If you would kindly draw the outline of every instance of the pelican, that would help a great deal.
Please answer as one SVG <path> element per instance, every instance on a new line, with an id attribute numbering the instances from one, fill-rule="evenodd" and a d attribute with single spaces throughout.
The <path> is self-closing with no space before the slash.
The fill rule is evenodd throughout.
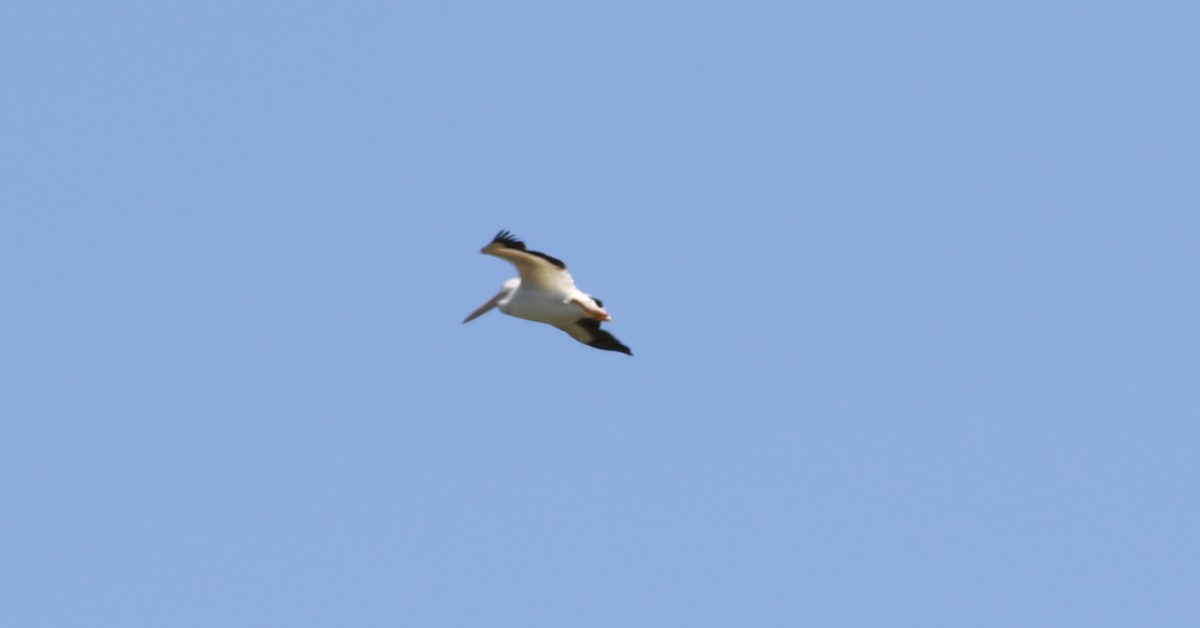
<path id="1" fill-rule="evenodd" d="M 600 323 L 613 319 L 604 308 L 602 302 L 578 289 L 562 261 L 541 252 L 527 250 L 525 243 L 506 230 L 502 230 L 480 252 L 509 261 L 516 266 L 520 276 L 506 281 L 498 293 L 464 319 L 464 324 L 497 307 L 507 315 L 552 325 L 565 332 L 576 340 L 594 348 L 633 355 L 631 350 L 606 331 L 600 329 Z"/>

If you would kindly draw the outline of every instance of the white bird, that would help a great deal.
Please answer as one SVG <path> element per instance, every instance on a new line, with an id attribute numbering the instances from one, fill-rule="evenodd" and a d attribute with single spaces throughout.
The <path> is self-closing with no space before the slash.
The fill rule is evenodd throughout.
<path id="1" fill-rule="evenodd" d="M 464 324 L 497 307 L 504 313 L 516 317 L 549 324 L 562 330 L 578 341 L 598 349 L 621 352 L 632 356 L 631 350 L 606 331 L 600 329 L 600 322 L 612 320 L 601 301 L 579 290 L 563 262 L 541 252 L 526 250 L 526 244 L 507 231 L 501 230 L 481 252 L 507 260 L 516 266 L 520 277 L 507 280 L 498 293 L 464 319 Z"/>

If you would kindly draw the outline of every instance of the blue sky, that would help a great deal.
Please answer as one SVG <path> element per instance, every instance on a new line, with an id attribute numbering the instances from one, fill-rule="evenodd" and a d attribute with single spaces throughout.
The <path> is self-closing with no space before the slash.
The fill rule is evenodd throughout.
<path id="1" fill-rule="evenodd" d="M 8 2 L 0 12 L 0 206 L 0 624 L 24 626 L 1192 626 L 1200 616 L 1200 386 L 1200 246 L 1200 8 L 1180 2 L 853 3 L 82 3 Z M 582 288 L 603 298 L 634 357 L 588 349 L 555 330 L 493 313 L 465 326 L 459 322 L 514 272 L 478 250 L 502 227 L 568 263 Z"/>

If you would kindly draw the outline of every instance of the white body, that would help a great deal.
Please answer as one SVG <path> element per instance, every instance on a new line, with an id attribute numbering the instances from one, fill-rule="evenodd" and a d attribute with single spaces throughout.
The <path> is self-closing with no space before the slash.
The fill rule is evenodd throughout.
<path id="1" fill-rule="evenodd" d="M 558 326 L 573 323 L 584 315 L 577 300 L 597 307 L 593 299 L 571 284 L 568 290 L 549 290 L 539 287 L 532 288 L 522 285 L 520 278 L 514 278 L 507 281 L 504 286 L 505 291 L 512 290 L 509 294 L 499 300 L 497 306 L 503 313 L 519 318 Z"/>

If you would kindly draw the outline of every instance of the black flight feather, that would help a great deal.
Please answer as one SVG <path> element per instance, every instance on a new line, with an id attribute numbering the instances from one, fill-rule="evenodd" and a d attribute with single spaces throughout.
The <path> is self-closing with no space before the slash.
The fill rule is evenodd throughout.
<path id="1" fill-rule="evenodd" d="M 621 352 L 626 354 L 632 356 L 630 348 L 624 345 L 611 334 L 600 328 L 600 321 L 588 318 L 584 318 L 577 321 L 578 325 L 588 331 L 591 336 L 591 340 L 585 344 L 598 349 Z"/>
<path id="2" fill-rule="evenodd" d="M 565 263 L 558 259 L 546 254 L 536 251 L 527 250 L 525 243 L 510 232 L 506 230 L 502 230 L 493 238 L 493 243 L 497 243 L 509 248 L 526 252 L 530 254 L 541 258 L 561 269 L 566 269 Z"/>

